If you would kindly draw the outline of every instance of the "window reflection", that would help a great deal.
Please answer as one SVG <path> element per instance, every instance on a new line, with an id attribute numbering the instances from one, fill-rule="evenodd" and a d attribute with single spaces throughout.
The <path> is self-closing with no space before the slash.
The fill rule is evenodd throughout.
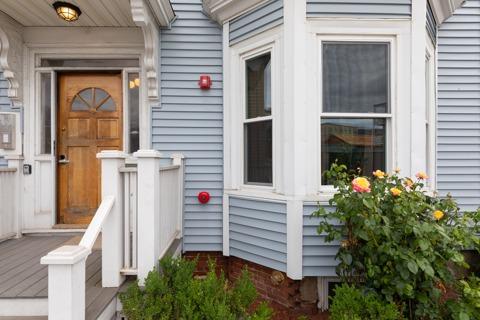
<path id="1" fill-rule="evenodd" d="M 322 119 L 321 125 L 321 146 L 322 172 L 329 169 L 332 163 L 336 161 L 341 164 L 345 164 L 352 172 L 358 172 L 363 175 L 370 175 L 375 169 L 385 170 L 385 151 L 386 119 L 351 119 L 329 118 L 327 119 Z M 328 183 L 324 179 L 323 184 Z"/>

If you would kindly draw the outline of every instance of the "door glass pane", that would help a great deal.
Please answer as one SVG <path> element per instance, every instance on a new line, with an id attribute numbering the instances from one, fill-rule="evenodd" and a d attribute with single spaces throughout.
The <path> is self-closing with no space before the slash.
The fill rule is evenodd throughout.
<path id="1" fill-rule="evenodd" d="M 359 43 L 325 42 L 322 50 L 323 70 L 323 112 L 366 113 L 389 113 L 389 43 Z"/>
<path id="2" fill-rule="evenodd" d="M 358 169 L 361 175 L 369 175 L 374 171 L 378 169 L 385 170 L 386 162 L 385 146 L 386 136 L 386 119 L 353 119 L 327 118 L 321 120 L 321 168 L 322 172 L 329 169 L 332 163 L 336 161 L 340 164 L 344 164 L 353 173 L 358 173 Z M 328 181 L 322 180 L 322 184 L 328 184 Z"/>
<path id="3" fill-rule="evenodd" d="M 271 73 L 270 54 L 266 54 L 249 60 L 246 63 L 247 106 L 247 118 L 251 118 L 267 116 L 271 115 Z"/>
<path id="4" fill-rule="evenodd" d="M 40 130 L 41 130 L 40 153 L 43 154 L 51 154 L 51 90 L 51 73 L 41 73 L 40 78 L 40 93 L 41 123 Z"/>
<path id="5" fill-rule="evenodd" d="M 245 183 L 263 184 L 272 185 L 272 123 L 271 119 L 266 121 L 254 122 L 245 124 Z"/>
<path id="6" fill-rule="evenodd" d="M 139 73 L 128 73 L 128 101 L 129 123 L 129 152 L 131 153 L 135 152 L 139 150 L 139 88 L 140 84 Z"/>
<path id="7" fill-rule="evenodd" d="M 102 68 L 111 67 L 139 67 L 139 59 L 42 59 L 40 65 L 42 67 L 98 67 Z"/>

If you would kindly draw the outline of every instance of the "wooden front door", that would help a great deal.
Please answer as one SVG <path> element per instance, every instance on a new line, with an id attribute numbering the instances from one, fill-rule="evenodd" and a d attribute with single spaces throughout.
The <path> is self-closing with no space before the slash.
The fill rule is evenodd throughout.
<path id="1" fill-rule="evenodd" d="M 99 205 L 101 188 L 100 181 L 100 162 L 96 158 L 96 154 L 103 150 L 122 150 L 122 81 L 121 74 L 103 73 L 67 73 L 59 75 L 58 87 L 59 107 L 57 125 L 57 174 L 58 224 L 88 224 L 91 220 Z"/>

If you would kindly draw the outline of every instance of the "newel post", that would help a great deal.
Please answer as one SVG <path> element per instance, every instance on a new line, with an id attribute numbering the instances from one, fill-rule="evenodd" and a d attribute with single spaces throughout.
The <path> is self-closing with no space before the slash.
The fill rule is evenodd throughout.
<path id="1" fill-rule="evenodd" d="M 125 160 L 127 156 L 124 152 L 118 151 L 106 150 L 97 154 L 97 158 L 101 160 L 101 194 L 103 199 L 107 196 L 112 196 L 115 198 L 113 206 L 102 228 L 102 287 L 119 287 L 122 283 L 124 279 L 120 272 L 123 265 L 123 248 L 124 242 L 123 235 L 123 180 L 119 169 L 125 165 Z"/>
<path id="2" fill-rule="evenodd" d="M 160 207 L 159 197 L 160 183 L 160 160 L 161 154 L 153 150 L 139 150 L 133 154 L 137 159 L 137 175 L 138 183 L 137 187 L 138 215 L 137 221 L 138 233 L 138 250 L 137 273 L 139 281 L 143 285 L 145 279 L 150 271 L 157 266 L 160 252 L 160 215 L 159 211 Z"/>
<path id="3" fill-rule="evenodd" d="M 50 252 L 45 256 L 41 258 L 41 264 L 48 265 L 48 320 L 85 320 L 85 269 L 86 259 L 91 250 L 81 246 L 63 246 Z"/>

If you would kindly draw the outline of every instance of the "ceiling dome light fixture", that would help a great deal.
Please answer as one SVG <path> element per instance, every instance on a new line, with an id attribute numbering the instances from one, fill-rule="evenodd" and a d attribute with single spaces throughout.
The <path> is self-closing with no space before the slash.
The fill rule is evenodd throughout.
<path id="1" fill-rule="evenodd" d="M 59 1 L 53 2 L 53 6 L 56 11 L 57 15 L 62 19 L 68 22 L 73 22 L 77 20 L 81 14 L 81 10 L 76 6 L 70 3 Z"/>

